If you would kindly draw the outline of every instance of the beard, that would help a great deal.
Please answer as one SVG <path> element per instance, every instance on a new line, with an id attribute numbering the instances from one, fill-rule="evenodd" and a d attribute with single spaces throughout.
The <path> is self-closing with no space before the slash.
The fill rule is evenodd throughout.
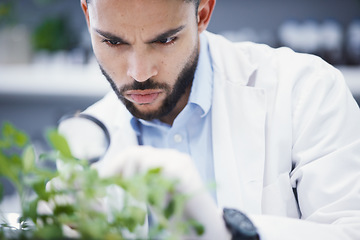
<path id="1" fill-rule="evenodd" d="M 169 114 L 170 114 L 193 81 L 199 57 L 198 46 L 196 46 L 189 59 L 178 76 L 176 81 L 173 87 L 172 87 L 166 83 L 160 83 L 156 82 L 152 79 L 149 79 L 143 82 L 137 82 L 136 80 L 131 84 L 125 85 L 119 90 L 115 83 L 109 75 L 99 63 L 99 65 L 102 73 L 108 81 L 120 100 L 121 100 L 127 109 L 134 117 L 142 119 L 147 120 L 159 119 Z M 137 109 L 134 103 L 126 99 L 123 95 L 125 91 L 130 90 L 145 90 L 148 89 L 162 89 L 167 95 L 163 102 L 159 108 L 153 111 L 149 112 L 143 112 Z"/>

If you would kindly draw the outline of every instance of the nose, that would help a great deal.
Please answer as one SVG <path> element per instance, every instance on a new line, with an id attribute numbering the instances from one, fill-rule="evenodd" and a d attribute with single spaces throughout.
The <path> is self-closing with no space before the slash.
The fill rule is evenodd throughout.
<path id="1" fill-rule="evenodd" d="M 141 51 L 137 50 L 132 52 L 129 57 L 128 68 L 127 72 L 128 76 L 139 82 L 143 82 L 157 75 L 157 70 L 155 62 L 152 58 L 150 53 L 147 53 L 147 52 L 143 50 Z"/>

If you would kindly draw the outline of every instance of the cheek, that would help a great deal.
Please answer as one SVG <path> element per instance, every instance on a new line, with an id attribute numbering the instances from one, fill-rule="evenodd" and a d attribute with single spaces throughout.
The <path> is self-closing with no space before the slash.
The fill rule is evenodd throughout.
<path id="1" fill-rule="evenodd" d="M 178 78 L 180 74 L 191 59 L 191 57 L 193 53 L 193 47 L 189 44 L 187 45 L 182 45 L 177 52 L 172 54 L 164 61 L 162 61 L 162 65 L 164 68 L 169 77 L 168 79 L 172 81 L 174 83 Z"/>
<path id="2" fill-rule="evenodd" d="M 98 63 L 107 73 L 118 86 L 122 83 L 121 79 L 126 79 L 126 65 L 123 57 L 118 56 L 114 56 L 113 51 L 112 53 L 108 46 L 102 46 L 102 43 L 93 43 L 93 51 Z"/>
<path id="3" fill-rule="evenodd" d="M 193 51 L 192 49 L 193 47 L 193 42 L 185 41 L 183 41 L 169 54 L 166 55 L 166 58 L 162 59 L 161 64 L 165 72 L 172 75 L 174 80 L 175 80 L 183 69 L 187 63 L 189 61 Z"/>
<path id="4" fill-rule="evenodd" d="M 168 84 L 171 85 L 175 82 L 181 70 L 181 65 L 179 61 L 179 57 L 174 57 L 174 54 L 173 56 L 169 56 L 160 60 L 158 66 L 158 75 L 155 80 L 163 82 Z"/>

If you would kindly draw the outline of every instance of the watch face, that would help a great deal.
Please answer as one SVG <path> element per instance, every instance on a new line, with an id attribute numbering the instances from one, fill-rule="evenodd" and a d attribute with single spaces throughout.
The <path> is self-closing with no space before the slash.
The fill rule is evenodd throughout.
<path id="1" fill-rule="evenodd" d="M 256 228 L 248 217 L 244 214 L 237 210 L 233 209 L 224 208 L 223 212 L 225 212 L 223 216 L 227 227 L 231 232 L 233 236 L 233 239 L 258 239 L 258 235 L 257 230 Z"/>

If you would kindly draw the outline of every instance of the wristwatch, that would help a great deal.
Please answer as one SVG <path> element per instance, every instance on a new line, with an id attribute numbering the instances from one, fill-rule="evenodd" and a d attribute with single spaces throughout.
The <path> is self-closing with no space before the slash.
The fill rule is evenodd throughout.
<path id="1" fill-rule="evenodd" d="M 227 229 L 231 232 L 232 236 L 232 240 L 258 240 L 260 239 L 258 234 L 257 229 L 248 217 L 243 213 L 235 209 L 224 208 L 223 211 L 223 216 Z"/>

